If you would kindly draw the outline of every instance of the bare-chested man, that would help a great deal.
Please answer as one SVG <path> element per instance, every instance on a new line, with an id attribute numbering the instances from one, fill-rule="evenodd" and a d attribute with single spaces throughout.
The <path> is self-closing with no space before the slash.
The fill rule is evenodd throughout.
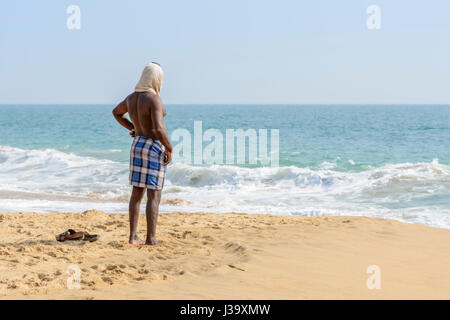
<path id="1" fill-rule="evenodd" d="M 156 227 L 161 194 L 164 182 L 166 167 L 172 158 L 172 146 L 169 140 L 164 120 L 166 112 L 159 95 L 162 86 L 163 72 L 159 64 L 152 62 L 144 68 L 140 81 L 135 87 L 135 91 L 127 97 L 113 110 L 114 117 L 122 126 L 130 130 L 130 135 L 134 138 L 131 149 L 130 162 L 130 183 L 133 187 L 129 207 L 130 233 L 129 244 L 140 244 L 157 245 L 156 234 Z M 147 236 L 145 242 L 137 236 L 137 230 L 140 204 L 146 189 L 148 198 L 146 207 L 147 229 Z M 131 122 L 127 119 L 126 112 L 130 116 Z"/>

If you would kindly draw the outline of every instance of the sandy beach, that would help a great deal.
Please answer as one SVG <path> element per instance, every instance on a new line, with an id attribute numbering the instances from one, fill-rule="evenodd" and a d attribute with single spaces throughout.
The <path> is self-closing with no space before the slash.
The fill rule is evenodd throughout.
<path id="1" fill-rule="evenodd" d="M 128 227 L 128 216 L 124 214 L 108 214 L 93 209 L 82 213 L 9 213 L 0 215 L 0 299 L 400 299 L 450 299 L 450 230 L 405 223 L 391 220 L 361 217 L 304 217 L 264 215 L 196 213 L 173 213 L 160 215 L 158 231 L 161 245 L 157 247 L 128 245 L 127 241 Z M 54 236 L 69 228 L 101 235 L 97 242 L 71 241 L 56 243 Z M 367 267 L 376 264 L 380 269 L 380 289 L 368 290 L 366 283 L 368 278 Z M 81 289 L 67 289 L 68 269 L 69 265 L 75 265 L 80 269 Z M 140 233 L 144 237 L 145 216 L 141 214 Z"/>

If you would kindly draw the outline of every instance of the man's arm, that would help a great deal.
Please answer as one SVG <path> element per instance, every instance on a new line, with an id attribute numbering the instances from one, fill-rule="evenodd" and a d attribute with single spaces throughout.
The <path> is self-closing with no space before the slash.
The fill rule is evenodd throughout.
<path id="1" fill-rule="evenodd" d="M 166 127 L 164 120 L 164 108 L 160 96 L 153 96 L 153 105 L 151 109 L 152 132 L 157 138 L 163 144 L 167 151 L 172 152 L 172 146 L 169 139 Z"/>
<path id="2" fill-rule="evenodd" d="M 133 131 L 134 127 L 131 121 L 129 121 L 129 120 L 125 114 L 128 112 L 127 104 L 126 100 L 128 100 L 126 98 L 114 108 L 112 112 L 116 120 L 124 127 L 131 131 L 132 129 Z"/>

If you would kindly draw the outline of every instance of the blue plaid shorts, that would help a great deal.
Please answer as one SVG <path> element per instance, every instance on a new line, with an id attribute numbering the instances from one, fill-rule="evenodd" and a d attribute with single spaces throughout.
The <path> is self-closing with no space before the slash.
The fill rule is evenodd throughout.
<path id="1" fill-rule="evenodd" d="M 149 138 L 142 136 L 135 136 L 134 140 L 131 147 L 130 158 L 130 177 L 129 175 L 130 184 L 134 186 L 156 190 L 160 190 L 163 188 L 165 176 L 166 168 L 163 166 L 165 154 L 164 153 L 165 149 L 159 140 Z"/>

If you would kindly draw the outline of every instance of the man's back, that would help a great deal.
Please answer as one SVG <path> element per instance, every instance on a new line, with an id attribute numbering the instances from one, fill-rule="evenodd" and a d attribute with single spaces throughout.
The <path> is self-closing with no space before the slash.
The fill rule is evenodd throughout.
<path id="1" fill-rule="evenodd" d="M 126 100 L 128 112 L 131 120 L 134 126 L 136 135 L 143 136 L 154 139 L 158 138 L 153 134 L 155 129 L 151 110 L 156 107 L 155 104 L 159 98 L 158 96 L 152 93 L 146 92 L 139 93 L 135 92 L 128 96 Z M 165 110 L 164 113 L 165 116 Z"/>

